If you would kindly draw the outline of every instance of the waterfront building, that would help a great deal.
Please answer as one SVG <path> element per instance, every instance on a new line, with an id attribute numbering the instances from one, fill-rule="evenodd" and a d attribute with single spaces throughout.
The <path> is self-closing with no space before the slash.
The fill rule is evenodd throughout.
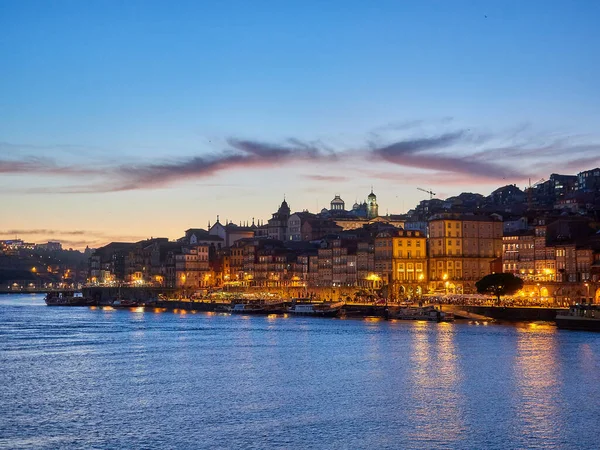
<path id="1" fill-rule="evenodd" d="M 90 257 L 89 262 L 88 279 L 91 283 L 111 285 L 122 283 L 133 285 L 151 285 L 166 286 L 166 280 L 168 252 L 177 252 L 182 244 L 169 242 L 167 238 L 155 238 L 132 243 L 114 242 L 95 250 Z"/>
<path id="2" fill-rule="evenodd" d="M 229 249 L 230 283 L 236 285 L 240 283 L 244 280 L 244 247 L 253 243 L 254 239 L 240 239 L 233 244 Z"/>
<path id="3" fill-rule="evenodd" d="M 407 298 L 412 299 L 420 296 L 427 291 L 428 276 L 427 239 L 425 235 L 419 231 L 401 230 L 395 232 L 391 238 L 391 249 L 392 262 L 391 273 L 391 288 L 390 293 L 393 298 Z"/>
<path id="4" fill-rule="evenodd" d="M 379 289 L 382 287 L 380 279 L 375 275 L 374 244 L 372 241 L 358 241 L 356 249 L 357 284 L 357 285 L 364 288 L 373 289 Z"/>
<path id="5" fill-rule="evenodd" d="M 317 258 L 309 257 L 309 286 L 314 287 L 361 287 L 367 289 L 380 289 L 381 281 L 377 279 L 374 273 L 374 248 L 372 244 L 354 239 L 343 239 L 335 238 L 324 242 L 322 248 L 319 248 Z"/>
<path id="6" fill-rule="evenodd" d="M 267 245 L 257 249 L 253 272 L 254 286 L 270 288 L 287 287 L 292 276 L 288 277 L 288 258 L 291 260 L 290 252 L 282 246 L 278 246 L 282 243 L 277 241 L 277 245 Z"/>
<path id="7" fill-rule="evenodd" d="M 393 237 L 398 235 L 398 230 L 389 228 L 378 233 L 375 239 L 374 246 L 374 272 L 380 279 L 383 286 L 391 285 L 392 281 L 392 275 Z"/>
<path id="8" fill-rule="evenodd" d="M 535 219 L 531 230 L 508 234 L 503 237 L 503 270 L 520 277 L 526 282 L 522 294 L 548 301 L 555 300 L 562 304 L 572 303 L 585 296 L 585 292 L 595 280 L 594 271 L 595 251 L 600 250 L 600 243 L 590 227 L 589 220 L 579 217 L 560 216 L 556 218 L 539 217 Z"/>
<path id="9" fill-rule="evenodd" d="M 432 217 L 429 223 L 429 267 L 430 279 L 429 290 L 435 292 L 458 293 L 471 293 L 475 291 L 475 282 L 490 273 L 491 264 L 497 258 L 502 258 L 502 223 L 498 216 L 481 216 L 469 215 L 441 214 Z"/>
<path id="10" fill-rule="evenodd" d="M 201 288 L 205 288 L 211 285 L 209 262 L 209 245 L 194 245 L 196 246 L 183 247 L 180 253 L 175 255 L 175 269 L 176 283 L 175 287 L 179 288 L 195 290 Z"/>
<path id="11" fill-rule="evenodd" d="M 527 281 L 536 281 L 535 252 L 535 237 L 534 230 L 526 230 L 518 232 L 508 233 L 503 236 L 503 254 L 502 258 L 503 272 L 511 273 L 522 278 Z"/>

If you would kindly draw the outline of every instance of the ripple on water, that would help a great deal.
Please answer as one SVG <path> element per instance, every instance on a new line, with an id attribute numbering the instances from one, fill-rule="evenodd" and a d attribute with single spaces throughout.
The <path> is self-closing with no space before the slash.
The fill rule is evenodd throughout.
<path id="1" fill-rule="evenodd" d="M 104 311 L 99 309 L 44 307 L 42 297 L 0 296 L 0 384 L 0 448 L 126 448 L 149 447 L 176 448 L 486 448 L 597 448 L 594 430 L 600 413 L 600 354 L 600 334 L 560 332 L 547 324 L 506 326 L 459 323 L 449 324 L 269 317 L 241 317 L 217 314 L 174 314 L 162 311 Z"/>

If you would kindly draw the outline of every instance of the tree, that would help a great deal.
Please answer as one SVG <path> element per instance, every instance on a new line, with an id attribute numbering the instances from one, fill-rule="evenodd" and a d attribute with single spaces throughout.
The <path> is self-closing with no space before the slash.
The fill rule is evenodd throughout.
<path id="1" fill-rule="evenodd" d="M 485 276 L 476 283 L 476 287 L 479 294 L 490 294 L 496 296 L 499 305 L 500 303 L 500 297 L 504 295 L 513 295 L 523 287 L 523 280 L 510 273 L 496 273 Z"/>

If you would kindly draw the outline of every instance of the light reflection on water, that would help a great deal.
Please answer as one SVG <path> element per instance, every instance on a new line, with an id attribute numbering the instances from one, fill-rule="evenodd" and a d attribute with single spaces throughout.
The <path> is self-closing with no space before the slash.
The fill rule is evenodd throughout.
<path id="1" fill-rule="evenodd" d="M 558 409 L 562 403 L 561 393 L 560 389 L 556 389 L 559 383 L 561 366 L 557 360 L 557 344 L 554 338 L 554 328 L 547 325 L 530 324 L 524 328 L 517 328 L 517 337 L 516 352 L 514 364 L 514 381 L 516 388 L 514 399 L 518 403 L 515 408 L 516 413 L 514 421 L 514 426 L 519 428 L 524 440 L 523 445 L 530 446 L 546 442 L 553 437 L 563 435 L 563 423 L 555 423 L 553 419 L 559 415 Z"/>
<path id="2" fill-rule="evenodd" d="M 205 447 L 232 448 L 598 448 L 595 431 L 600 413 L 600 334 L 559 331 L 549 324 L 488 325 L 367 320 L 337 320 L 274 316 L 262 317 L 166 311 L 158 308 L 126 309 L 44 307 L 41 296 L 0 296 L 0 418 L 0 447 L 65 448 L 133 448 L 140 447 L 191 448 Z"/>

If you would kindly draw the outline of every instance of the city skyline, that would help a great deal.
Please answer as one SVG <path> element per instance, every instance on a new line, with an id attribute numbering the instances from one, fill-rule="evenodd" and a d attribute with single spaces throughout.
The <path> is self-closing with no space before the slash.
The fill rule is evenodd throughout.
<path id="1" fill-rule="evenodd" d="M 435 3 L 437 7 L 389 3 L 367 6 L 357 3 L 266 5 L 207 5 L 190 3 L 130 2 L 108 10 L 98 4 L 3 2 L 0 22 L 6 34 L 0 45 L 6 62 L 0 93 L 6 107 L 0 109 L 0 185 L 4 212 L 0 219 L 0 239 L 14 238 L 15 231 L 27 241 L 59 240 L 75 248 L 160 235 L 175 240 L 185 228 L 204 227 L 218 215 L 235 223 L 254 217 L 267 220 L 285 196 L 293 211 L 309 210 L 317 212 L 339 193 L 348 205 L 365 199 L 373 185 L 381 213 L 403 213 L 428 196 L 415 188 L 433 189 L 439 199 L 469 191 L 486 195 L 502 185 L 515 184 L 521 188 L 553 173 L 573 174 L 600 166 L 598 91 L 593 87 L 600 63 L 592 57 L 600 39 L 594 20 L 600 10 L 596 2 L 580 2 L 576 8 L 566 2 L 513 4 L 454 2 Z"/>

